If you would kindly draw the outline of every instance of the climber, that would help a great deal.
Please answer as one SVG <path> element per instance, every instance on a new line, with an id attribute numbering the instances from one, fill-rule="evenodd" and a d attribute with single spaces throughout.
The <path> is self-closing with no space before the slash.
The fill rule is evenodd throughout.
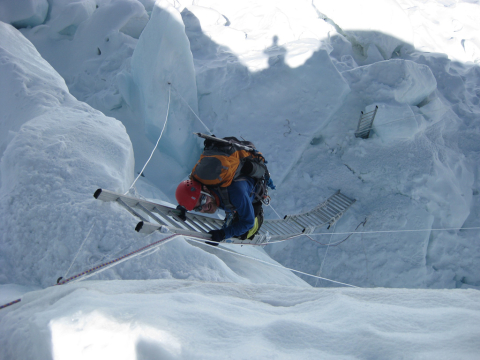
<path id="1" fill-rule="evenodd" d="M 223 240 L 233 237 L 238 237 L 242 239 L 252 238 L 258 231 L 263 221 L 263 210 L 261 201 L 255 201 L 255 192 L 256 182 L 252 177 L 244 176 L 233 182 L 226 188 L 231 206 L 227 208 L 220 193 L 204 185 L 193 179 L 186 180 L 180 183 L 176 191 L 176 198 L 179 204 L 189 211 L 195 211 L 212 214 L 216 212 L 218 208 L 225 210 L 226 215 L 224 225 L 222 229 L 209 231 L 214 242 L 206 242 L 215 246 Z"/>

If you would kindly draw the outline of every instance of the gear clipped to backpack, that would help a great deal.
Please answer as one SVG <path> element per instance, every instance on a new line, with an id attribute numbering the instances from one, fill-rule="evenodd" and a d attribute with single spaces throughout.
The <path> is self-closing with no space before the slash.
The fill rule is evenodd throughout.
<path id="1" fill-rule="evenodd" d="M 195 134 L 205 139 L 204 146 L 204 150 L 199 160 L 192 170 L 191 177 L 201 183 L 209 187 L 215 188 L 221 193 L 226 193 L 226 187 L 230 186 L 232 182 L 243 177 L 248 176 L 256 180 L 255 193 L 255 201 L 260 201 L 268 206 L 270 199 L 268 195 L 267 186 L 273 189 L 275 188 L 270 178 L 265 159 L 261 153 L 255 148 L 254 144 L 248 141 L 241 141 L 234 137 L 226 137 L 222 139 L 199 133 Z"/>

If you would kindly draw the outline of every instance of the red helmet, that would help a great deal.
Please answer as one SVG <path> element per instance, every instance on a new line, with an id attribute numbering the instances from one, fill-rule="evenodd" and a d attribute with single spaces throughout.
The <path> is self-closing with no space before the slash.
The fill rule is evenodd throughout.
<path id="1" fill-rule="evenodd" d="M 175 194 L 178 204 L 183 206 L 189 211 L 193 210 L 197 202 L 200 197 L 200 194 L 202 189 L 202 185 L 197 181 L 192 179 L 187 179 L 189 180 L 182 181 L 178 186 Z"/>

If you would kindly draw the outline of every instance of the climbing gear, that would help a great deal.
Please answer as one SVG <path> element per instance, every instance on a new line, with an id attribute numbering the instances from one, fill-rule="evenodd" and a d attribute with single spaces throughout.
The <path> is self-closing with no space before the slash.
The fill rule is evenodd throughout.
<path id="1" fill-rule="evenodd" d="M 249 195 L 254 195 L 254 202 L 265 201 L 268 205 L 269 201 L 267 188 L 268 184 L 273 185 L 267 168 L 265 159 L 250 141 L 241 141 L 234 137 L 228 137 L 221 139 L 211 136 L 199 133 L 194 133 L 205 139 L 204 144 L 204 150 L 199 160 L 192 170 L 191 177 L 199 182 L 216 191 L 220 196 L 226 210 L 235 211 L 235 207 L 231 204 L 227 188 L 234 181 L 238 181 L 247 176 L 252 178 L 256 181 L 255 186 L 255 192 Z"/>
<path id="2" fill-rule="evenodd" d="M 188 179 L 181 182 L 177 187 L 175 195 L 176 199 L 178 203 L 189 211 L 193 210 L 202 192 L 202 185 L 197 181 L 192 179 Z"/>

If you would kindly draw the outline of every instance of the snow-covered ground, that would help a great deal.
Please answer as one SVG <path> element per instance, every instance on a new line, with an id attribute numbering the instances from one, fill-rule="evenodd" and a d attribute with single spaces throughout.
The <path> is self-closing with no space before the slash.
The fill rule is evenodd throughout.
<path id="1" fill-rule="evenodd" d="M 25 0 L 0 3 L 0 285 L 0 305 L 21 297 L 22 302 L 0 310 L 0 358 L 141 358 L 479 358 L 479 335 L 480 243 L 479 155 L 480 151 L 480 2 L 475 0 L 336 0 L 292 1 L 174 0 Z M 175 185 L 187 176 L 202 149 L 194 131 L 241 137 L 253 141 L 266 157 L 277 189 L 271 192 L 273 209 L 266 208 L 267 217 L 307 211 L 338 190 L 357 201 L 333 227 L 318 229 L 311 238 L 303 237 L 259 249 L 230 245 L 227 252 L 178 237 L 150 253 L 121 264 L 80 283 L 51 287 L 59 276 L 71 276 L 163 238 L 166 234 L 140 235 L 133 230 L 137 220 L 117 205 L 99 202 L 91 196 L 98 187 L 174 204 Z M 369 111 L 379 107 L 369 140 L 354 137 L 360 111 Z M 164 133 L 154 156 L 133 189 L 128 189 L 147 160 L 167 120 Z M 278 265 L 360 287 L 356 289 L 338 288 L 339 284 L 305 275 L 298 276 Z"/>

